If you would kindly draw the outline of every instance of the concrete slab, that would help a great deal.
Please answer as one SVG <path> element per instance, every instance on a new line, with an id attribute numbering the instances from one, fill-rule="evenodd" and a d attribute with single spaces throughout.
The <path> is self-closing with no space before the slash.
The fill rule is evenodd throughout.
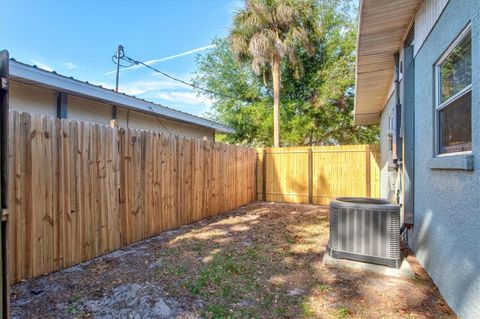
<path id="1" fill-rule="evenodd" d="M 415 275 L 411 267 L 406 258 L 403 259 L 402 263 L 400 268 L 393 268 L 385 266 L 355 261 L 344 259 L 337 259 L 330 257 L 326 251 L 323 258 L 323 265 L 329 267 L 336 267 L 340 268 L 357 270 L 375 273 L 382 275 L 393 277 L 402 278 L 411 278 L 415 276 Z"/>

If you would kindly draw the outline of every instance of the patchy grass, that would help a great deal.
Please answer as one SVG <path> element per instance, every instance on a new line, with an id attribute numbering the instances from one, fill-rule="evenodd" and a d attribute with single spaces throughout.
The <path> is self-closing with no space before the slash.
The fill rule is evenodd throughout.
<path id="1" fill-rule="evenodd" d="M 315 289 L 320 291 L 323 292 L 328 292 L 332 289 L 331 288 L 329 285 L 325 284 L 322 284 L 318 285 L 319 286 L 315 287 Z"/>
<path id="2" fill-rule="evenodd" d="M 176 306 L 176 316 L 183 317 L 189 315 L 206 318 L 419 318 L 450 318 L 454 317 L 429 278 L 417 264 L 413 256 L 409 257 L 410 262 L 415 264 L 416 277 L 409 280 L 384 277 L 366 273 L 327 268 L 322 265 L 322 258 L 328 238 L 328 209 L 319 206 L 264 203 L 253 203 L 231 213 L 189 226 L 183 227 L 177 232 L 127 249 L 135 253 L 123 255 L 121 262 L 96 260 L 86 267 L 86 271 L 69 275 L 68 280 L 84 287 L 82 291 L 63 290 L 62 297 L 73 302 L 66 311 L 73 317 L 81 315 L 86 309 L 77 303 L 92 297 L 99 285 L 105 292 L 117 285 L 132 282 L 159 288 L 166 302 L 172 301 Z M 47 306 L 53 296 L 40 295 L 35 302 Z M 67 277 L 52 274 L 50 279 L 58 284 Z M 37 314 L 32 306 L 28 314 Z"/>
<path id="3" fill-rule="evenodd" d="M 412 314 L 418 317 L 425 317 L 437 311 L 440 316 L 450 316 L 449 312 L 437 307 L 437 301 L 441 299 L 429 280 L 411 281 L 324 268 L 321 261 L 328 237 L 328 226 L 327 209 L 316 206 L 263 203 L 251 205 L 246 214 L 230 216 L 183 234 L 170 241 L 167 249 L 163 248 L 157 252 L 163 254 L 162 267 L 168 270 L 170 266 L 181 267 L 182 275 L 166 270 L 167 277 L 158 277 L 170 295 L 199 299 L 206 305 L 199 313 L 206 318 L 288 318 L 296 317 L 319 318 L 374 317 L 381 312 L 393 318 L 402 315 Z M 419 302 L 409 303 L 409 298 L 402 298 L 403 294 L 411 294 L 411 289 Z"/>
<path id="4" fill-rule="evenodd" d="M 350 315 L 350 311 L 347 307 L 343 306 L 341 306 L 337 308 L 337 317 L 338 319 L 342 319 L 346 318 Z"/>
<path id="5" fill-rule="evenodd" d="M 66 314 L 70 315 L 76 318 L 80 318 L 84 317 L 84 313 L 74 305 L 72 304 L 68 306 L 67 307 L 65 310 Z"/>

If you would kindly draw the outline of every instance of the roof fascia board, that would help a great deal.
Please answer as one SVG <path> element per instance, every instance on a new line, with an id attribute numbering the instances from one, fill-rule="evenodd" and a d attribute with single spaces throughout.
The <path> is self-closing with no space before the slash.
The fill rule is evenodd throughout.
<path id="1" fill-rule="evenodd" d="M 358 70 L 359 64 L 358 60 L 359 50 L 360 36 L 362 21 L 363 10 L 364 4 L 364 0 L 360 0 L 359 3 L 359 19 L 357 29 L 356 49 L 355 53 L 357 58 L 355 60 L 355 89 L 354 110 L 353 115 L 354 113 L 354 125 L 357 121 L 356 122 L 357 109 L 357 94 L 356 94 L 358 79 Z"/>

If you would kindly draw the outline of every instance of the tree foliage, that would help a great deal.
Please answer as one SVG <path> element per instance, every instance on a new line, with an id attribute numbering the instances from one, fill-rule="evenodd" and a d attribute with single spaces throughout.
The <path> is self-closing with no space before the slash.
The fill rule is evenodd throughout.
<path id="1" fill-rule="evenodd" d="M 281 78 L 281 66 L 282 60 L 295 70 L 295 75 L 298 80 L 303 69 L 302 64 L 298 63 L 297 54 L 301 48 L 310 55 L 314 54 L 313 39 L 317 36 L 319 28 L 314 0 L 299 0 L 295 1 L 287 0 L 246 0 L 244 9 L 239 10 L 234 16 L 229 38 L 231 51 L 240 62 L 251 62 L 253 71 L 258 75 L 263 74 L 264 84 L 267 85 L 267 75 L 270 70 L 273 86 L 273 108 L 274 146 L 278 147 L 280 143 L 279 130 L 279 113 Z"/>
<path id="2" fill-rule="evenodd" d="M 232 52 L 240 62 L 250 62 L 255 73 L 265 75 L 271 67 L 276 57 L 280 59 L 285 57 L 287 62 L 296 72 L 297 78 L 301 76 L 302 66 L 297 59 L 297 51 L 300 47 L 312 55 L 314 54 L 313 39 L 319 35 L 319 24 L 316 19 L 317 17 L 315 4 L 314 0 L 298 0 L 294 1 L 288 0 L 247 0 L 244 9 L 238 10 L 233 19 L 233 25 L 229 37 Z"/>
<path id="3" fill-rule="evenodd" d="M 282 81 L 280 100 L 280 124 L 282 145 L 315 145 L 372 143 L 378 141 L 378 126 L 353 126 L 353 113 L 355 74 L 356 12 L 352 4 L 337 0 L 328 0 L 316 3 L 314 12 L 318 17 L 320 32 L 315 32 L 310 40 L 313 50 L 303 45 L 297 46 L 294 64 L 284 60 L 281 65 Z M 252 69 L 253 58 L 245 54 L 239 62 L 232 50 L 228 39 L 213 39 L 214 48 L 207 54 L 198 56 L 195 83 L 219 94 L 208 94 L 214 101 L 210 117 L 235 129 L 235 133 L 224 137 L 224 141 L 259 146 L 271 146 L 273 142 L 273 93 L 272 86 L 264 80 L 263 74 L 255 73 Z M 302 71 L 299 77 L 299 66 Z"/>

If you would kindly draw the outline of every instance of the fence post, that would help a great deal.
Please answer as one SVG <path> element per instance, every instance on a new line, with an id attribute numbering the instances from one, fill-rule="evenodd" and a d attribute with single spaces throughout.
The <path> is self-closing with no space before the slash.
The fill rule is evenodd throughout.
<path id="1" fill-rule="evenodd" d="M 267 149 L 263 148 L 262 153 L 262 159 L 263 157 L 262 166 L 262 197 L 263 201 L 266 201 L 266 171 L 267 167 L 266 162 L 267 157 L 266 154 L 266 150 Z"/>
<path id="2" fill-rule="evenodd" d="M 9 89 L 8 85 L 9 73 L 9 52 L 3 49 L 0 53 L 0 218 L 0 297 L 0 317 L 5 318 L 10 318 L 9 307 L 10 309 L 9 298 L 10 293 L 8 261 L 7 259 L 8 249 L 8 210 L 9 206 L 8 201 L 8 152 L 9 112 Z"/>
<path id="3" fill-rule="evenodd" d="M 370 145 L 367 144 L 365 147 L 366 159 L 366 197 L 370 197 L 371 195 L 371 172 L 370 153 Z"/>
<path id="4" fill-rule="evenodd" d="M 308 200 L 309 204 L 313 204 L 313 152 L 311 147 L 309 148 L 308 149 Z"/>

